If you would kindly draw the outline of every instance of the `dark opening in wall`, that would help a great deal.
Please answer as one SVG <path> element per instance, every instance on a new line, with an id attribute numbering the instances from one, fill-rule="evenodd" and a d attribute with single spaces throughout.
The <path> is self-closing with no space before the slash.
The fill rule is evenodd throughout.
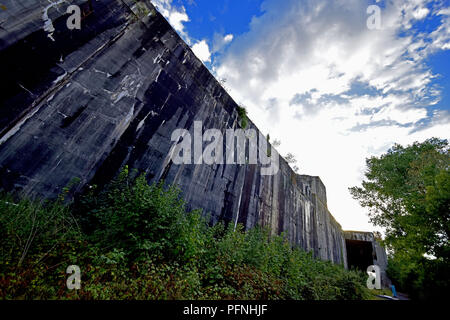
<path id="1" fill-rule="evenodd" d="M 347 260 L 349 269 L 357 269 L 362 271 L 366 271 L 367 267 L 374 264 L 373 259 L 373 250 L 372 243 L 368 241 L 346 240 Z"/>

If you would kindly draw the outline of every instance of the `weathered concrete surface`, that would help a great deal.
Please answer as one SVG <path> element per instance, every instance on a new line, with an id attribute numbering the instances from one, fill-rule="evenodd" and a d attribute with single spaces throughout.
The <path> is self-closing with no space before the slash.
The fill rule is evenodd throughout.
<path id="1" fill-rule="evenodd" d="M 237 105 L 170 26 L 148 1 L 144 1 L 147 10 L 138 10 L 134 0 L 75 1 L 84 7 L 85 15 L 81 30 L 68 30 L 66 24 L 68 3 L 54 0 L 55 4 L 49 8 L 49 1 L 6 1 L 7 10 L 0 13 L 0 58 L 7 63 L 6 71 L 2 71 L 2 88 L 7 88 L 0 98 L 0 181 L 2 190 L 19 191 L 28 196 L 55 197 L 75 176 L 82 180 L 75 192 L 81 191 L 88 184 L 102 184 L 111 179 L 125 165 L 145 173 L 150 182 L 160 180 L 179 185 L 190 208 L 201 208 L 210 215 L 213 222 L 224 220 L 234 223 L 238 222 L 249 228 L 258 224 L 270 227 L 273 233 L 285 232 L 291 243 L 312 251 L 318 257 L 346 265 L 345 239 L 340 226 L 327 209 L 325 187 L 318 177 L 300 176 L 295 174 L 284 160 L 280 158 L 280 171 L 274 176 L 261 175 L 261 165 L 248 164 L 238 165 L 174 165 L 170 159 L 176 143 L 171 141 L 171 134 L 175 129 L 184 128 L 193 133 L 194 121 L 202 121 L 204 129 L 213 128 L 221 130 L 239 128 Z M 257 130 L 259 139 L 266 139 L 249 120 L 248 128 Z"/>

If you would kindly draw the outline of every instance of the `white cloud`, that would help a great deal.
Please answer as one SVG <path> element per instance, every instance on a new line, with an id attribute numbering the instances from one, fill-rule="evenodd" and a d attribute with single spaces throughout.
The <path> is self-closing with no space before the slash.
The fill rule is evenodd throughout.
<path id="1" fill-rule="evenodd" d="M 211 60 L 211 53 L 209 49 L 209 47 L 206 41 L 207 40 L 203 40 L 198 42 L 192 46 L 192 50 L 197 57 L 203 62 L 210 62 Z"/>
<path id="2" fill-rule="evenodd" d="M 184 6 L 176 6 L 173 4 L 173 0 L 151 0 L 159 12 L 167 19 L 170 24 L 191 48 L 198 58 L 203 62 L 211 62 L 211 54 L 214 53 L 219 52 L 225 48 L 233 39 L 233 34 L 222 35 L 216 32 L 214 35 L 212 53 L 206 40 L 198 41 L 189 36 L 188 32 L 185 29 L 184 23 L 190 21 L 189 17 Z"/>
<path id="3" fill-rule="evenodd" d="M 442 17 L 442 24 L 436 30 L 431 33 L 432 43 L 432 48 L 435 50 L 446 50 L 450 49 L 450 7 L 446 8 L 442 8 L 437 14 Z"/>
<path id="4" fill-rule="evenodd" d="M 421 8 L 417 8 L 413 13 L 414 18 L 418 20 L 422 20 L 423 19 L 428 15 L 429 11 L 427 8 L 423 8 L 423 7 Z"/>
<path id="5" fill-rule="evenodd" d="M 330 210 L 345 229 L 373 230 L 364 211 L 350 195 L 347 188 L 359 184 L 363 177 L 366 156 L 383 154 L 394 143 L 406 144 L 432 137 L 450 138 L 449 111 L 431 112 L 429 107 L 439 100 L 440 90 L 431 84 L 435 76 L 424 60 L 433 52 L 450 48 L 450 28 L 449 9 L 425 0 L 394 0 L 387 2 L 382 10 L 382 30 L 368 30 L 366 26 L 367 6 L 374 1 L 348 0 L 284 0 L 266 0 L 262 5 L 263 14 L 252 19 L 249 32 L 234 39 L 219 60 L 215 61 L 213 70 L 219 78 L 225 78 L 232 97 L 247 106 L 250 117 L 261 130 L 282 141 L 280 154 L 294 153 L 299 161 L 300 171 L 305 174 L 319 175 L 327 187 Z M 432 33 L 409 33 L 414 27 L 414 23 L 433 15 L 440 17 L 440 23 Z"/>
<path id="6" fill-rule="evenodd" d="M 234 36 L 231 34 L 223 35 L 219 33 L 214 33 L 213 40 L 212 52 L 215 53 L 220 52 L 233 40 Z"/>
<path id="7" fill-rule="evenodd" d="M 229 34 L 224 37 L 224 42 L 227 43 L 232 41 L 234 36 L 231 34 Z"/>
<path id="8" fill-rule="evenodd" d="M 189 44 L 191 41 L 184 29 L 184 23 L 190 21 L 185 9 L 184 6 L 177 7 L 172 4 L 172 0 L 151 0 L 157 9 L 168 21 L 175 30 L 182 36 L 185 41 Z"/>

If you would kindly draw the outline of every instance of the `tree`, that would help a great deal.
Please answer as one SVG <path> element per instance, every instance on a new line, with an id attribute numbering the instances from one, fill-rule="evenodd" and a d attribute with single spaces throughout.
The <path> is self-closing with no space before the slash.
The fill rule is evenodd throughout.
<path id="1" fill-rule="evenodd" d="M 405 148 L 397 144 L 381 157 L 372 157 L 367 160 L 366 180 L 362 181 L 362 187 L 349 188 L 352 196 L 359 201 L 362 206 L 369 208 L 369 215 L 371 222 L 386 229 L 386 244 L 397 250 L 405 249 L 412 250 L 419 254 L 426 254 L 438 257 L 448 254 L 448 240 L 450 236 L 449 201 L 450 196 L 449 167 L 450 160 L 448 142 L 434 138 L 421 143 L 416 143 Z"/>
<path id="2" fill-rule="evenodd" d="M 401 260 L 404 279 L 409 278 L 414 270 L 414 279 L 418 280 L 420 271 L 415 268 L 420 264 L 424 270 L 424 263 L 430 266 L 430 256 L 436 265 L 441 264 L 448 265 L 450 253 L 449 241 L 450 233 L 450 178 L 449 167 L 450 161 L 448 141 L 433 138 L 420 143 L 416 142 L 406 147 L 396 144 L 385 154 L 379 157 L 372 157 L 366 160 L 367 168 L 365 175 L 366 179 L 362 183 L 362 187 L 353 187 L 349 189 L 352 195 L 364 207 L 368 208 L 370 220 L 373 224 L 385 228 L 385 238 L 384 243 L 393 253 L 393 259 L 397 261 Z M 426 278 L 422 273 L 421 277 Z"/>

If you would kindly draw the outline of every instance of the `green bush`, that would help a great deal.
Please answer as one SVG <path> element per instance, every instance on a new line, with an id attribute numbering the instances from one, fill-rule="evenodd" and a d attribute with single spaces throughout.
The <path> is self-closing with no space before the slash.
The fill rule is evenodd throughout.
<path id="1" fill-rule="evenodd" d="M 184 203 L 179 196 L 179 189 L 172 187 L 164 190 L 163 183 L 148 185 L 144 175 L 141 175 L 133 181 L 126 167 L 113 182 L 98 194 L 91 193 L 84 200 L 81 208 L 93 222 L 97 222 L 97 227 L 91 236 L 92 242 L 101 247 L 116 248 L 124 251 L 133 261 L 153 258 L 162 259 L 175 257 L 189 259 L 192 254 L 193 246 L 198 245 L 195 241 L 202 241 L 191 236 L 201 234 L 197 232 L 190 234 L 186 231 L 187 226 L 192 227 L 194 231 L 199 229 L 195 214 L 185 214 Z"/>
<path id="2" fill-rule="evenodd" d="M 241 225 L 218 223 L 213 226 L 208 225 L 208 220 L 198 211 L 187 212 L 177 187 L 166 187 L 161 183 L 148 185 L 144 177 L 125 168 L 118 177 L 102 190 L 98 191 L 94 188 L 71 207 L 63 206 L 61 199 L 43 204 L 27 200 L 14 201 L 11 196 L 3 195 L 0 200 L 1 263 L 0 278 L 0 297 L 8 299 L 333 299 L 368 299 L 364 275 L 325 261 L 314 259 L 312 254 L 290 246 L 284 235 L 274 236 L 268 229 L 259 227 L 245 231 Z M 67 265 L 79 265 L 82 273 L 81 290 L 70 291 L 65 287 Z"/>

